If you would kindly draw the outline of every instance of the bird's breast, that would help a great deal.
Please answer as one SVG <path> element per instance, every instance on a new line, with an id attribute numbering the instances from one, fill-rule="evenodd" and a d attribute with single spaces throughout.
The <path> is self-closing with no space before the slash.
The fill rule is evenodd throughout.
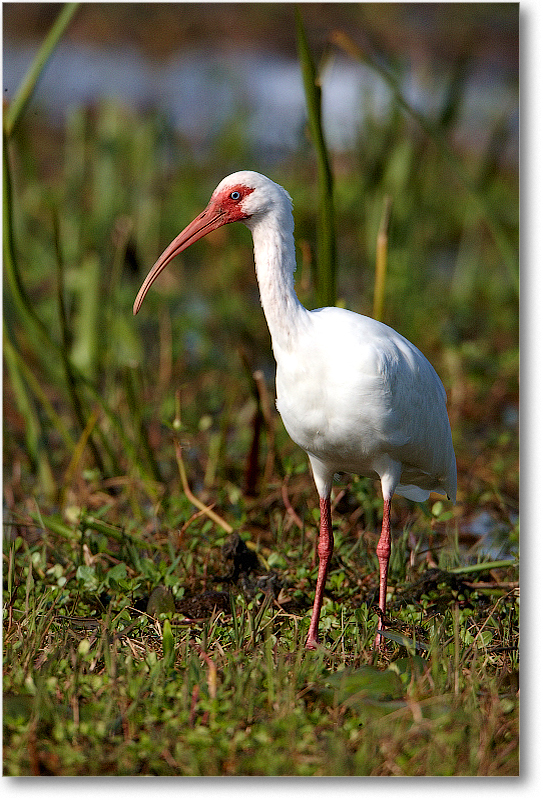
<path id="1" fill-rule="evenodd" d="M 287 431 L 292 439 L 307 452 L 327 462 L 336 464 L 338 470 L 347 470 L 347 466 L 357 467 L 360 473 L 364 472 L 365 462 L 369 471 L 372 457 L 380 447 L 382 426 L 386 424 L 387 408 L 386 392 L 382 390 L 382 376 L 373 374 L 371 369 L 363 373 L 338 364 L 338 359 L 317 358 L 315 352 L 309 352 L 300 357 L 278 359 L 276 384 L 277 394 L 277 407 Z"/>

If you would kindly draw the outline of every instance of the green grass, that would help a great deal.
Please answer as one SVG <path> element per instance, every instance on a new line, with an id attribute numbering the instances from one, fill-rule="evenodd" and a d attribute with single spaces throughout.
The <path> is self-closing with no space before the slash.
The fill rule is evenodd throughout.
<path id="1" fill-rule="evenodd" d="M 386 196 L 391 198 L 382 318 L 416 343 L 434 364 L 446 384 L 459 473 L 459 499 L 454 510 L 440 501 L 419 507 L 395 498 L 389 605 L 391 638 L 382 657 L 373 653 L 381 495 L 373 482 L 350 478 L 336 487 L 334 518 L 336 546 L 322 614 L 323 650 L 303 651 L 315 581 L 316 498 L 305 456 L 290 440 L 273 412 L 272 357 L 254 280 L 250 239 L 241 226 L 231 226 L 192 249 L 157 284 L 135 321 L 130 308 L 142 278 L 165 244 L 204 206 L 218 179 L 161 118 L 104 102 L 92 112 L 74 108 L 61 137 L 40 124 L 39 115 L 12 117 L 4 153 L 4 258 L 8 260 L 4 310 L 4 775 L 110 775 L 518 775 L 518 571 L 516 562 L 479 554 L 473 528 L 484 511 L 502 538 L 508 556 L 517 556 L 518 541 L 518 302 L 516 281 L 503 254 L 518 248 L 518 175 L 488 154 L 455 153 L 452 165 L 447 126 L 415 128 L 397 108 L 387 120 L 368 118 L 357 149 L 332 161 L 337 232 L 337 301 L 365 314 L 372 312 L 377 241 Z M 314 156 L 301 145 L 301 152 L 269 173 L 294 196 L 300 299 L 311 308 L 316 304 L 313 251 L 317 236 Z M 233 123 L 218 134 L 214 152 L 224 174 L 243 166 L 257 167 L 250 145 Z M 240 535 L 257 559 L 232 582 L 228 547 L 230 531 Z"/>
<path id="2" fill-rule="evenodd" d="M 313 538 L 300 547 L 300 535 L 278 500 L 266 512 L 278 527 L 275 537 L 263 528 L 261 508 L 245 509 L 245 520 L 233 521 L 259 554 L 262 575 L 273 574 L 281 592 L 266 595 L 249 572 L 236 586 L 223 579 L 228 570 L 220 546 L 228 537 L 198 518 L 179 535 L 179 522 L 190 517 L 180 500 L 157 520 L 151 506 L 137 533 L 152 540 L 152 548 L 133 540 L 129 530 L 111 540 L 100 518 L 123 517 L 121 495 L 92 516 L 71 508 L 72 523 L 53 516 L 32 529 L 14 526 L 19 535 L 6 547 L 4 626 L 4 774 L 314 775 L 514 775 L 518 768 L 517 642 L 518 606 L 514 585 L 514 567 L 481 571 L 451 588 L 444 573 L 418 590 L 417 582 L 428 573 L 423 560 L 409 569 L 409 537 L 399 537 L 391 567 L 391 630 L 402 633 L 404 645 L 389 640 L 385 656 L 376 658 L 371 647 L 375 629 L 375 536 L 362 535 L 338 520 L 337 545 L 322 616 L 323 648 L 314 654 L 303 650 L 316 571 L 312 564 Z M 174 597 L 176 611 L 147 613 L 149 595 L 160 586 Z M 225 592 L 199 621 L 186 617 L 187 602 L 204 603 L 208 591 Z M 439 558 L 454 564 L 453 546 Z M 429 648 L 415 653 L 414 638 Z M 352 486 L 343 501 L 356 502 Z"/>

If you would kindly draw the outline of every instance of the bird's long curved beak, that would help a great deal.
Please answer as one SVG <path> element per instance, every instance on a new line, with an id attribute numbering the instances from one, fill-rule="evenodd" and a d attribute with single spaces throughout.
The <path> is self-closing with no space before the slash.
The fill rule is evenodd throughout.
<path id="1" fill-rule="evenodd" d="M 158 258 L 145 279 L 138 293 L 133 306 L 133 315 L 137 314 L 148 291 L 153 282 L 166 266 L 180 253 L 210 232 L 220 227 L 229 221 L 224 211 L 215 205 L 209 204 L 206 209 L 187 226 L 171 243 Z"/>

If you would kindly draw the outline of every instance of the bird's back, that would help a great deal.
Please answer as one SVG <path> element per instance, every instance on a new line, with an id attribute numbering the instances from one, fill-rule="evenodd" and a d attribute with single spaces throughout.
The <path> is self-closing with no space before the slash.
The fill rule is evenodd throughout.
<path id="1" fill-rule="evenodd" d="M 384 455 L 402 465 L 401 477 L 395 491 L 415 500 L 427 499 L 430 491 L 445 493 L 454 500 L 456 492 L 456 464 L 446 406 L 446 393 L 433 367 L 416 347 L 391 328 L 370 318 L 337 308 L 325 308 L 307 313 L 305 324 L 299 326 L 293 350 L 275 352 L 277 363 L 277 405 L 290 436 L 305 450 L 328 472 L 352 472 L 356 474 L 375 476 Z"/>

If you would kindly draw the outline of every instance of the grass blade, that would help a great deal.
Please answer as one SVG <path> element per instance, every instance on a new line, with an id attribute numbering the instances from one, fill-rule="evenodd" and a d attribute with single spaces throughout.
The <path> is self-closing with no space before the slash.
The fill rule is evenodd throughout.
<path id="1" fill-rule="evenodd" d="M 44 391 L 41 383 L 36 377 L 25 361 L 17 351 L 10 340 L 4 322 L 4 331 L 3 344 L 5 356 L 10 362 L 14 361 L 32 392 L 49 418 L 56 431 L 62 439 L 66 447 L 70 449 L 74 447 L 74 441 L 69 431 L 61 417 L 55 410 Z"/>
<path id="2" fill-rule="evenodd" d="M 37 315 L 28 296 L 18 268 L 15 252 L 13 217 L 13 200 L 11 174 L 8 149 L 8 138 L 4 128 L 3 137 L 3 251 L 4 269 L 13 298 L 18 310 L 28 327 L 38 332 L 42 340 L 49 345 L 53 343 L 46 326 Z"/>
<path id="3" fill-rule="evenodd" d="M 373 317 L 380 322 L 383 318 L 384 298 L 386 283 L 387 253 L 388 251 L 388 229 L 390 217 L 391 205 L 391 196 L 386 196 L 384 202 L 384 206 L 377 239 L 376 258 L 376 270 L 374 296 Z"/>
<path id="4" fill-rule="evenodd" d="M 40 443 L 43 439 L 41 422 L 33 403 L 28 395 L 27 389 L 21 372 L 19 360 L 12 344 L 9 340 L 4 325 L 4 356 L 8 371 L 16 405 L 25 422 L 24 434 L 28 455 L 38 473 L 43 490 L 49 497 L 53 497 L 55 492 L 55 483 L 47 455 Z"/>
<path id="5" fill-rule="evenodd" d="M 333 178 L 322 125 L 321 88 L 309 48 L 301 15 L 296 9 L 297 44 L 298 54 L 302 73 L 310 133 L 315 149 L 317 160 L 319 204 L 319 222 L 317 230 L 317 263 L 316 280 L 317 300 L 320 306 L 333 306 L 336 302 L 336 241 L 334 215 L 333 186 Z"/>
<path id="6" fill-rule="evenodd" d="M 48 61 L 79 6 L 79 2 L 65 4 L 38 52 L 14 98 L 6 111 L 4 122 L 4 127 L 7 137 L 11 136 L 16 126 L 21 119 L 28 104 L 33 94 L 39 79 Z"/>

